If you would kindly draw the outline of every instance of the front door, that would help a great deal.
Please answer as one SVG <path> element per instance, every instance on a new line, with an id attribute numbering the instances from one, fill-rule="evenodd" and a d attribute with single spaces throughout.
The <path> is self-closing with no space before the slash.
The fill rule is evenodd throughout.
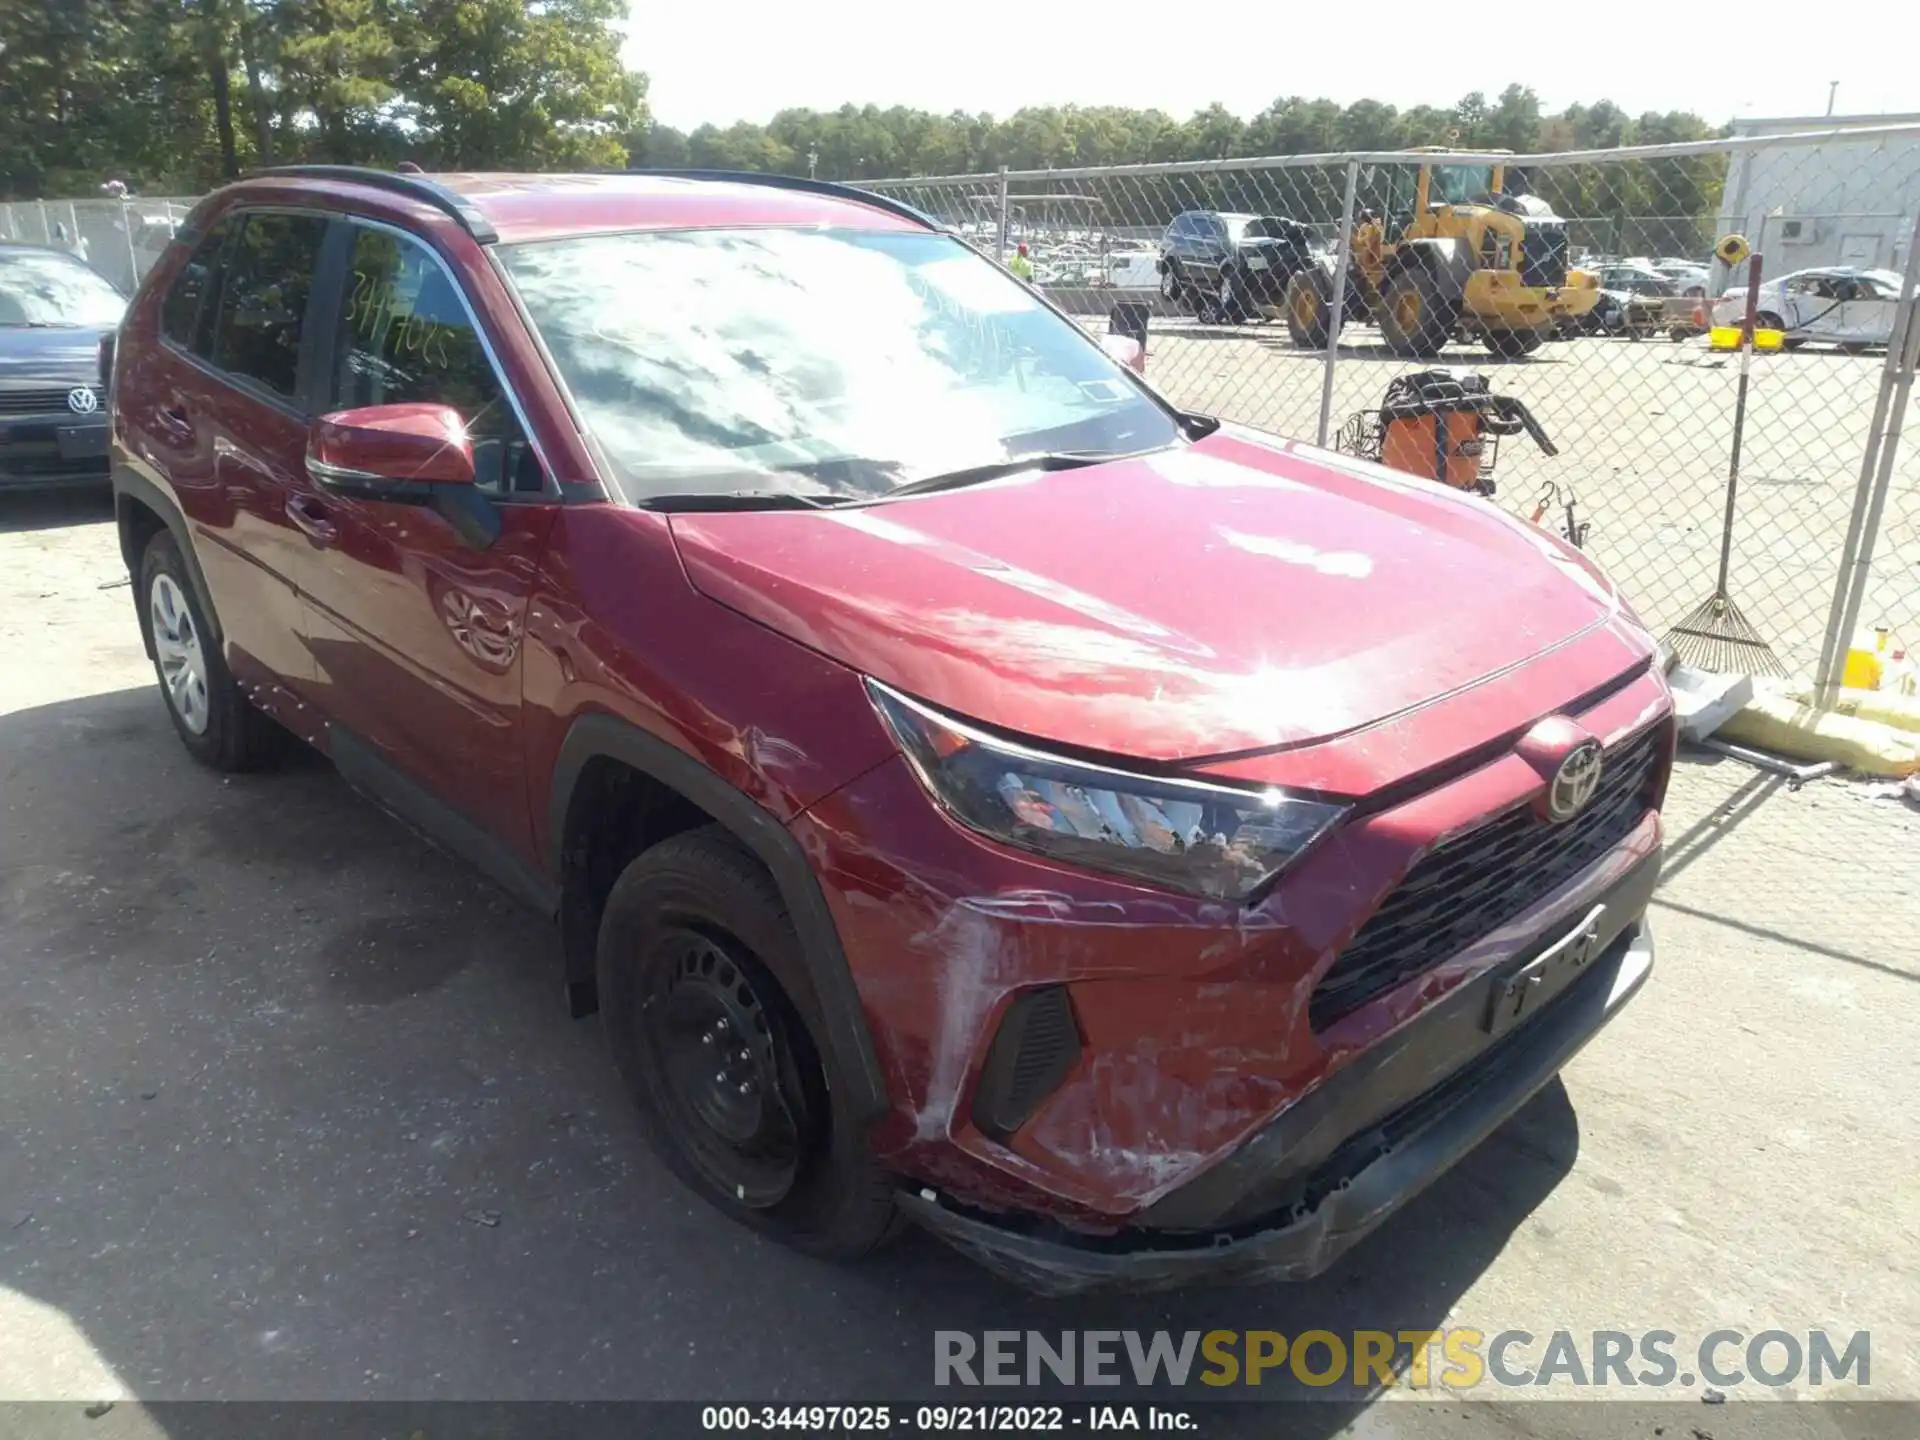
<path id="1" fill-rule="evenodd" d="M 479 488 L 499 511 L 500 535 L 489 547 L 474 548 L 434 509 L 319 490 L 314 539 L 303 581 L 317 705 L 347 736 L 487 834 L 526 856 L 532 850 L 520 727 L 522 641 L 527 603 L 557 502 L 452 273 L 419 240 L 383 226 L 354 224 L 343 283 L 328 315 L 323 411 L 402 403 L 445 403 L 462 413 L 473 441 Z"/>
<path id="2" fill-rule="evenodd" d="M 1852 279 L 1848 298 L 1843 302 L 1843 336 L 1850 343 L 1865 345 L 1884 345 L 1890 343 L 1899 291 L 1866 275 Z"/>

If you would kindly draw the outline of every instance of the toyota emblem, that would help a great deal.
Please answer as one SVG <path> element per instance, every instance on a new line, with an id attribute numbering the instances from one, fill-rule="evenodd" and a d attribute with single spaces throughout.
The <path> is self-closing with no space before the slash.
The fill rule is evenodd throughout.
<path id="1" fill-rule="evenodd" d="M 1603 754 L 1598 741 L 1588 740 L 1578 745 L 1562 760 L 1549 785 L 1547 800 L 1548 815 L 1556 822 L 1568 820 L 1585 808 L 1597 789 L 1602 774 Z"/>
<path id="2" fill-rule="evenodd" d="M 77 414 L 91 414 L 99 408 L 99 399 L 93 388 L 86 386 L 79 386 L 70 390 L 67 395 L 67 403 L 71 411 Z"/>

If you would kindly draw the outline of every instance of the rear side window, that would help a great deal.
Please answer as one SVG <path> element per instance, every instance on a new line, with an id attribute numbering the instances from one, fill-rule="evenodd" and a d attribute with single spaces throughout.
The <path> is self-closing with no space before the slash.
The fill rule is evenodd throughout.
<path id="1" fill-rule="evenodd" d="M 212 362 L 221 369 L 289 399 L 296 395 L 299 357 L 305 318 L 327 222 L 315 216 L 256 213 L 247 215 L 225 261 L 218 317 L 213 329 Z"/>
<path id="2" fill-rule="evenodd" d="M 220 254 L 230 232 L 228 222 L 224 218 L 195 245 L 182 269 L 172 282 L 163 300 L 161 315 L 162 331 L 166 338 L 194 353 L 205 354 L 209 312 L 204 302 L 209 291 Z"/>
<path id="3" fill-rule="evenodd" d="M 451 406 L 464 417 L 473 444 L 477 484 L 493 494 L 540 492 L 543 477 L 464 303 L 444 268 L 421 246 L 388 231 L 361 228 L 355 234 L 346 301 L 340 318 L 331 409 L 406 403 L 436 403 Z"/>

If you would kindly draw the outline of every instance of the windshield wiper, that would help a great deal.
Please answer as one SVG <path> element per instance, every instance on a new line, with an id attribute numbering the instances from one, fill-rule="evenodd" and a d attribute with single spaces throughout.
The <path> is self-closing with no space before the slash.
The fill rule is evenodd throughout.
<path id="1" fill-rule="evenodd" d="M 900 496 L 958 488 L 1031 471 L 1060 471 L 1086 467 L 1128 457 L 1124 455 L 1082 452 L 1050 452 L 1014 458 L 959 470 L 932 475 L 898 486 L 875 498 L 890 499 Z"/>
<path id="2" fill-rule="evenodd" d="M 781 491 L 736 491 L 705 493 L 692 492 L 649 496 L 637 502 L 639 508 L 666 513 L 814 509 L 828 508 L 848 498 L 830 494 Z"/>

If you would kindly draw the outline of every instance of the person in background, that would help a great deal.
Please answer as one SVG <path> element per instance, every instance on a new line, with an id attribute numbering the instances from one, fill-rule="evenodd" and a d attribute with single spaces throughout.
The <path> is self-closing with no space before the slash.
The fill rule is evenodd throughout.
<path id="1" fill-rule="evenodd" d="M 1028 256 L 1028 245 L 1023 241 L 1018 244 L 1016 252 L 1008 261 L 1008 269 L 1025 282 L 1032 283 L 1035 268 Z"/>

